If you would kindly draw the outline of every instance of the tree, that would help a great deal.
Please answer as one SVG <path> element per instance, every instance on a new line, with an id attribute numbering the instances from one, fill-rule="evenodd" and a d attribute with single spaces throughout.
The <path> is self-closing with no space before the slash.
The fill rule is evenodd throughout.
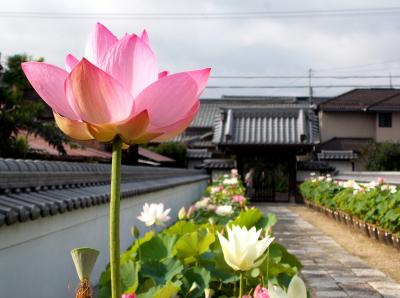
<path id="1" fill-rule="evenodd" d="M 186 165 L 186 148 L 183 144 L 179 143 L 171 142 L 165 142 L 167 143 L 162 143 L 160 144 L 156 147 L 149 147 L 149 149 L 159 154 L 164 155 L 171 158 L 175 160 L 178 167 L 185 167 Z"/>
<path id="2" fill-rule="evenodd" d="M 368 145 L 365 149 L 366 157 L 367 158 L 366 169 L 370 171 L 400 171 L 400 143 L 386 141 L 382 143 L 373 142 Z"/>
<path id="3" fill-rule="evenodd" d="M 45 106 L 42 101 L 28 98 L 29 93 L 38 99 L 38 97 L 27 80 L 21 68 L 21 63 L 32 60 L 32 58 L 23 53 L 22 55 L 15 55 L 8 58 L 4 70 L 0 78 L 0 156 L 5 157 L 20 157 L 25 154 L 28 147 L 18 135 L 19 132 L 24 131 L 43 137 L 46 141 L 61 153 L 65 154 L 64 144 L 69 142 L 68 140 L 55 125 L 53 121 L 47 122 L 41 119 L 45 110 Z M 42 57 L 36 61 L 43 61 Z"/>

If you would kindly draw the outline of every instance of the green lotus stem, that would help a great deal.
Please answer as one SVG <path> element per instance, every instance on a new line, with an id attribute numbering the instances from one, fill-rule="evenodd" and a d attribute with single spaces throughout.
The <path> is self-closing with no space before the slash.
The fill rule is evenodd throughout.
<path id="1" fill-rule="evenodd" d="M 110 204 L 110 260 L 111 282 L 111 290 L 112 298 L 121 298 L 120 283 L 120 236 L 119 232 L 120 218 L 120 195 L 121 173 L 122 140 L 118 137 L 113 141 L 112 158 L 111 187 Z"/>
<path id="2" fill-rule="evenodd" d="M 243 294 L 243 273 L 244 272 L 240 271 L 240 275 L 239 288 L 239 298 L 242 298 Z"/>

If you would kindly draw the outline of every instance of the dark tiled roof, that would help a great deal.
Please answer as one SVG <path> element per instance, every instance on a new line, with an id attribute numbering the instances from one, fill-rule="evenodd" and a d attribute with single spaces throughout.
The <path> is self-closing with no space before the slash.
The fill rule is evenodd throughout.
<path id="1" fill-rule="evenodd" d="M 330 165 L 326 162 L 320 161 L 298 161 L 297 164 L 297 170 L 302 171 L 325 171 L 330 172 L 335 171 L 335 167 L 334 167 Z"/>
<path id="2" fill-rule="evenodd" d="M 220 99 L 200 99 L 200 109 L 197 116 L 191 124 L 190 127 L 213 127 L 214 125 L 215 118 L 220 112 L 220 108 L 232 108 L 236 107 L 245 108 L 261 108 L 265 107 L 274 108 L 287 108 L 300 107 L 309 108 L 309 102 L 303 99 L 299 100 L 295 97 L 256 97 L 234 96 L 224 96 Z"/>
<path id="3" fill-rule="evenodd" d="M 343 138 L 335 137 L 331 139 L 320 144 L 318 147 L 319 150 L 338 150 L 336 151 L 351 150 L 357 152 L 359 152 L 367 145 L 372 141 L 372 139 L 366 138 Z"/>
<path id="4" fill-rule="evenodd" d="M 400 91 L 399 93 L 387 99 L 377 103 L 369 107 L 369 110 L 374 111 L 400 111 Z"/>
<path id="5" fill-rule="evenodd" d="M 0 159 L 0 226 L 5 224 L 9 225 L 18 222 L 22 222 L 82 208 L 108 203 L 109 195 L 110 165 L 82 163 Z M 122 166 L 122 176 L 121 195 L 122 199 L 130 197 L 138 194 L 158 190 L 209 178 L 202 171 L 171 168 L 138 167 L 128 166 Z"/>
<path id="6" fill-rule="evenodd" d="M 202 164 L 196 167 L 196 168 L 205 169 L 232 169 L 236 167 L 236 165 L 235 160 L 227 159 L 206 159 Z"/>
<path id="7" fill-rule="evenodd" d="M 175 160 L 163 155 L 157 153 L 147 149 L 140 147 L 138 149 L 138 155 L 149 159 L 156 162 L 175 162 Z"/>
<path id="8" fill-rule="evenodd" d="M 213 154 L 206 149 L 187 149 L 187 158 L 192 159 L 200 159 L 211 158 Z"/>
<path id="9" fill-rule="evenodd" d="M 284 144 L 296 145 L 315 144 L 319 142 L 319 137 L 318 120 L 312 111 L 299 108 L 288 108 L 284 109 L 268 108 L 230 108 L 222 111 L 215 127 L 213 142 L 217 144 L 230 145 L 286 145 Z"/>
<path id="10" fill-rule="evenodd" d="M 374 106 L 379 108 L 379 104 L 395 96 L 400 96 L 400 89 L 387 89 L 355 89 L 348 92 L 340 95 L 324 102 L 319 105 L 320 109 L 324 111 L 366 111 Z"/>
<path id="11" fill-rule="evenodd" d="M 323 150 L 319 153 L 318 154 L 318 159 L 321 160 L 353 160 L 358 158 L 358 154 L 351 150 Z"/>

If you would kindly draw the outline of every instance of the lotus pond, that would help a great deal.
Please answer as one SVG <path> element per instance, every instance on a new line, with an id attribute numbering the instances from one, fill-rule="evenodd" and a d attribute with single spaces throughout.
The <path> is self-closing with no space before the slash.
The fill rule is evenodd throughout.
<path id="1" fill-rule="evenodd" d="M 202 199 L 194 204 L 187 210 L 181 209 L 177 221 L 159 232 L 155 232 L 154 226 L 163 224 L 169 219 L 168 214 L 169 210 L 164 210 L 162 204 L 152 204 L 145 207 L 139 218 L 153 229 L 140 237 L 134 227 L 132 233 L 135 238 L 132 244 L 121 256 L 121 286 L 124 297 L 148 298 L 153 297 L 278 297 L 307 297 L 306 289 L 303 282 L 298 276 L 302 266 L 298 259 L 287 251 L 284 247 L 273 240 L 273 227 L 277 220 L 274 214 L 263 214 L 258 208 L 252 207 L 244 196 L 244 188 L 237 176 L 234 170 L 230 176 L 221 177 L 207 188 Z M 101 298 L 111 297 L 111 283 L 109 266 L 101 275 L 97 288 L 97 296 Z"/>

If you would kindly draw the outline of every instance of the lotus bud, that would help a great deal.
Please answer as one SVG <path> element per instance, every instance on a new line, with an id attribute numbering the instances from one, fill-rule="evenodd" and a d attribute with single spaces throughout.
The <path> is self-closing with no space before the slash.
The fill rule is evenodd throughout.
<path id="1" fill-rule="evenodd" d="M 205 298 L 211 298 L 212 296 L 212 289 L 208 288 L 207 288 L 204 290 Z"/>
<path id="2" fill-rule="evenodd" d="M 136 294 L 130 293 L 128 294 L 122 294 L 121 298 L 136 298 L 137 297 Z"/>
<path id="3" fill-rule="evenodd" d="M 191 287 L 188 292 L 190 293 L 191 292 L 197 289 L 198 288 L 198 284 L 195 282 L 193 282 Z"/>
<path id="4" fill-rule="evenodd" d="M 79 278 L 80 284 L 76 292 L 76 298 L 93 298 L 93 291 L 90 282 L 90 277 L 100 251 L 92 248 L 88 248 L 84 247 L 85 248 L 78 248 L 71 250 L 71 255 Z"/>
<path id="5" fill-rule="evenodd" d="M 132 237 L 136 239 L 139 238 L 140 234 L 139 230 L 134 224 L 131 228 L 131 233 Z"/>
<path id="6" fill-rule="evenodd" d="M 186 219 L 186 212 L 185 207 L 183 207 L 179 210 L 178 215 L 179 220 L 183 220 Z"/>
<path id="7" fill-rule="evenodd" d="M 191 218 L 193 214 L 196 209 L 194 206 L 191 206 L 188 210 L 187 214 L 187 218 Z"/>

